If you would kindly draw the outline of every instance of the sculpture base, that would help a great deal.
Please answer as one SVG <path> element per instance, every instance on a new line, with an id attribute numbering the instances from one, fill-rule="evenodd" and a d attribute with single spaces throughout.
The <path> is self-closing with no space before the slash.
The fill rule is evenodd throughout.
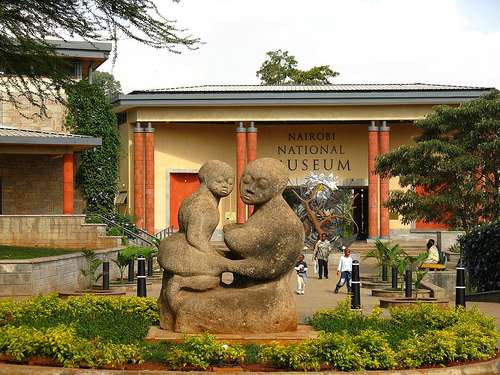
<path id="1" fill-rule="evenodd" d="M 318 331 L 314 331 L 312 327 L 307 325 L 299 325 L 296 331 L 273 333 L 257 333 L 235 334 L 213 334 L 217 340 L 232 344 L 269 344 L 273 342 L 277 342 L 281 344 L 287 344 L 298 343 L 308 339 L 318 338 L 319 333 Z M 151 326 L 145 340 L 149 342 L 183 342 L 184 337 L 187 336 L 199 335 L 199 333 L 189 334 L 178 333 L 161 329 L 159 326 Z"/>
<path id="2" fill-rule="evenodd" d="M 296 308 L 295 299 L 288 282 L 289 276 L 286 275 L 280 279 L 243 288 L 232 288 L 218 287 L 214 289 L 200 292 L 182 290 L 177 294 L 175 314 L 170 308 L 165 286 L 167 283 L 164 277 L 163 285 L 159 300 L 160 322 L 161 328 L 168 331 L 196 333 L 207 332 L 225 334 L 250 334 L 292 332 L 297 329 L 298 319 Z"/>

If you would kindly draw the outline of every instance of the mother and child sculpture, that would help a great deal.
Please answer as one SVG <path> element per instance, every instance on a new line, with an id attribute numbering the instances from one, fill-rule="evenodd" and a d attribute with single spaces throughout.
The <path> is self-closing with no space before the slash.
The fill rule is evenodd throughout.
<path id="1" fill-rule="evenodd" d="M 296 260 L 303 248 L 304 234 L 302 223 L 281 195 L 288 182 L 288 172 L 282 163 L 272 158 L 260 158 L 248 164 L 241 179 L 240 194 L 244 203 L 255 206 L 253 213 L 245 224 L 228 224 L 223 227 L 224 239 L 229 251 L 221 251 L 211 246 L 210 239 L 219 222 L 219 200 L 229 195 L 233 189 L 234 171 L 228 164 L 217 160 L 208 161 L 199 169 L 200 188 L 182 202 L 179 212 L 179 231 L 161 242 L 158 260 L 164 271 L 159 303 L 161 328 L 171 331 L 193 333 L 207 331 L 213 333 L 256 333 L 293 331 L 297 329 L 297 316 L 294 296 L 289 285 L 289 276 Z M 229 285 L 221 283 L 223 272 L 233 273 L 233 282 Z"/>

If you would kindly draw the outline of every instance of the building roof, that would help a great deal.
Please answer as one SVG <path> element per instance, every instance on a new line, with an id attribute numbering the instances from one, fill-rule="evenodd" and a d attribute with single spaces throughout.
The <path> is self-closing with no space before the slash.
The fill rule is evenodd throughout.
<path id="1" fill-rule="evenodd" d="M 137 90 L 125 95 L 121 95 L 114 100 L 115 109 L 119 112 L 130 108 L 142 106 L 208 106 L 217 105 L 221 106 L 310 105 L 375 105 L 394 104 L 398 105 L 411 104 L 457 104 L 477 98 L 490 92 L 494 88 L 418 83 L 408 84 L 339 84 L 317 85 L 212 85 L 146 90 Z"/>
<path id="2" fill-rule="evenodd" d="M 408 84 L 333 84 L 311 85 L 209 85 L 193 86 L 146 90 L 135 90 L 129 94 L 152 93 L 205 93 L 228 92 L 347 92 L 394 91 L 433 91 L 456 90 L 487 90 L 491 88 L 464 86 L 430 84 L 420 83 L 412 83 Z"/>
<path id="3" fill-rule="evenodd" d="M 34 145 L 57 146 L 80 146 L 80 148 L 88 148 L 102 145 L 102 139 L 100 138 L 82 135 L 35 130 L 20 129 L 11 127 L 0 126 L 0 144 L 7 145 Z"/>
<path id="4" fill-rule="evenodd" d="M 106 61 L 112 49 L 112 44 L 110 43 L 97 42 L 77 41 L 51 40 L 47 40 L 47 43 L 54 46 L 56 54 L 63 57 L 91 61 L 96 63 L 95 67 L 99 66 L 105 61 Z"/>

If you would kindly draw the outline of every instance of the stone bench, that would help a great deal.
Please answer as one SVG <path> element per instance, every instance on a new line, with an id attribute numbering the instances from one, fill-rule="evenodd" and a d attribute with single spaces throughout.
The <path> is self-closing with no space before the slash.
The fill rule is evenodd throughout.
<path id="1" fill-rule="evenodd" d="M 418 268 L 422 270 L 437 271 L 441 271 L 446 269 L 446 267 L 444 264 L 428 263 L 424 263 Z"/>

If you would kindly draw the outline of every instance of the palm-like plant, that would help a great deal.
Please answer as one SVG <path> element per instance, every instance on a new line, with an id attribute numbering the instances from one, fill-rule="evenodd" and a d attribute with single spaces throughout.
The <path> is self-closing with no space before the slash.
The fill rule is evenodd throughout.
<path id="1" fill-rule="evenodd" d="M 122 283 L 125 270 L 129 263 L 132 258 L 126 254 L 122 253 L 124 252 L 119 252 L 116 259 L 112 259 L 113 263 L 115 263 L 117 266 L 119 270 L 120 274 L 120 283 L 121 281 Z"/>
<path id="2" fill-rule="evenodd" d="M 387 266 L 391 266 L 395 265 L 398 259 L 404 252 L 398 244 L 393 245 L 395 246 L 389 247 L 389 242 L 383 242 L 378 239 L 375 243 L 375 248 L 366 253 L 363 259 L 372 258 L 376 259 L 378 265 L 382 270 L 382 280 L 387 282 Z"/>
<path id="3" fill-rule="evenodd" d="M 93 250 L 83 250 L 83 255 L 85 259 L 86 263 L 85 267 L 80 270 L 81 273 L 84 277 L 86 281 L 88 287 L 91 288 L 98 279 L 102 277 L 102 273 L 98 274 L 97 275 L 97 271 L 103 262 L 101 259 L 99 259 Z"/>
<path id="4" fill-rule="evenodd" d="M 427 253 L 423 253 L 413 256 L 403 253 L 396 259 L 396 266 L 400 275 L 404 276 L 407 269 L 411 270 L 412 272 L 416 272 L 416 279 L 415 283 L 416 293 L 416 297 L 422 281 L 425 276 L 427 272 L 418 271 L 418 269 L 423 262 L 427 259 Z M 403 282 L 401 285 L 401 291 L 403 288 Z"/>

